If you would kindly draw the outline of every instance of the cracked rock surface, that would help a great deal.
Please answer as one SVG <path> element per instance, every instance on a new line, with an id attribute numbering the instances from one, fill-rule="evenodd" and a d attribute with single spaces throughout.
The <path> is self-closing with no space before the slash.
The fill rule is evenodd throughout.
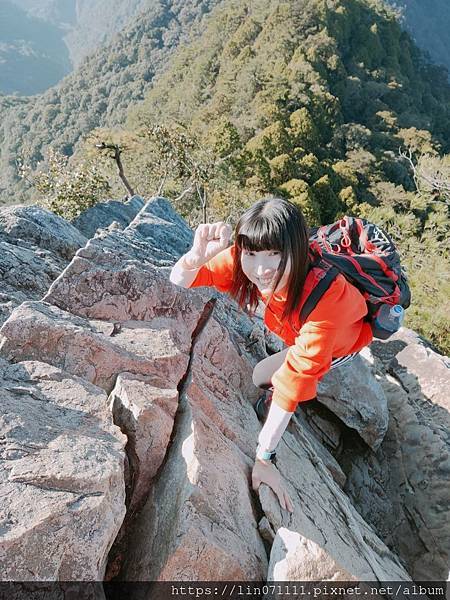
<path id="1" fill-rule="evenodd" d="M 109 202 L 96 210 L 101 227 L 118 222 L 81 244 L 58 274 L 43 272 L 44 299 L 25 294 L 0 330 L 3 473 L 0 491 L 10 499 L 4 506 L 0 526 L 0 553 L 8 579 L 38 579 L 209 580 L 375 580 L 446 579 L 449 565 L 449 463 L 448 363 L 406 329 L 387 342 L 376 342 L 356 360 L 328 374 L 320 384 L 317 406 L 299 407 L 278 448 L 278 465 L 295 506 L 292 516 L 281 509 L 272 491 L 264 484 L 256 494 L 250 484 L 256 442 L 261 427 L 252 406 L 260 394 L 251 382 L 252 367 L 279 343 L 266 337 L 260 320 L 250 320 L 234 303 L 210 289 L 182 290 L 168 282 L 170 266 L 190 247 L 192 232 L 164 199 L 155 197 L 139 210 L 139 199 L 126 209 Z M 51 555 L 49 562 L 36 551 L 38 534 Z"/>
<path id="2" fill-rule="evenodd" d="M 114 424 L 107 408 L 105 392 L 92 384 L 42 362 L 28 361 L 9 364 L 0 358 L 0 390 L 2 409 L 1 434 L 1 488 L 2 500 L 0 510 L 0 560 L 2 580 L 97 580 L 103 578 L 110 549 L 125 515 L 124 454 L 125 437 Z"/>
<path id="3" fill-rule="evenodd" d="M 114 200 L 110 200 L 98 203 L 92 207 L 86 210 L 80 215 L 71 221 L 71 224 L 79 230 L 86 238 L 90 238 L 94 237 L 98 229 L 102 229 L 107 228 L 114 223 L 117 228 L 124 228 L 128 226 L 145 204 L 145 202 L 141 197 L 136 195 L 125 202 Z"/>
<path id="4" fill-rule="evenodd" d="M 390 548 L 404 558 L 408 570 L 416 580 L 446 580 L 449 568 L 450 542 L 450 416 L 448 410 L 448 391 L 450 387 L 450 373 L 447 359 L 434 352 L 412 331 L 402 329 L 386 342 L 375 342 L 364 352 L 372 366 L 373 373 L 383 387 L 388 400 L 389 426 L 382 443 L 376 452 L 371 452 L 356 439 L 346 445 L 341 461 L 347 474 L 347 482 L 345 488 L 360 513 L 384 539 Z"/>
<path id="5" fill-rule="evenodd" d="M 102 203 L 82 213 L 78 219 L 70 223 L 47 210 L 36 205 L 24 206 L 0 207 L 0 325 L 7 319 L 15 307 L 27 300 L 40 300 L 52 283 L 61 273 L 79 248 L 83 247 L 99 227 L 107 227 L 114 221 L 124 227 L 132 221 L 144 203 L 141 198 L 135 197 L 125 203 L 110 201 Z"/>

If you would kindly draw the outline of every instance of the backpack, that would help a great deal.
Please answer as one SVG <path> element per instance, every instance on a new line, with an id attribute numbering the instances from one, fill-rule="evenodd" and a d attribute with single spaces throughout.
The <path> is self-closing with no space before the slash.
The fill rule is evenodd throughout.
<path id="1" fill-rule="evenodd" d="M 343 274 L 363 295 L 369 308 L 366 318 L 371 324 L 374 337 L 386 339 L 393 333 L 379 330 L 376 325 L 376 317 L 383 304 L 394 306 L 398 304 L 406 309 L 410 306 L 411 295 L 404 269 L 401 265 L 399 255 L 390 237 L 379 227 L 363 219 L 346 216 L 332 224 L 310 229 L 310 252 L 311 268 L 317 271 L 316 284 L 301 309 L 300 318 L 304 322 L 339 273 Z"/>

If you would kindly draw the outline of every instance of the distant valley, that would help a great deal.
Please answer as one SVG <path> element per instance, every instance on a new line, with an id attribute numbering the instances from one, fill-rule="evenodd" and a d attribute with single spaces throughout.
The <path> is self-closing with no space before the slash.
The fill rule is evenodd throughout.
<path id="1" fill-rule="evenodd" d="M 387 0 L 389 4 L 400 9 L 402 13 L 401 21 L 404 26 L 412 36 L 419 47 L 427 52 L 434 63 L 444 65 L 450 73 L 450 2 L 446 0 Z"/>
<path id="2" fill-rule="evenodd" d="M 135 19 L 140 12 L 164 9 L 164 4 L 154 0 L 2 0 L 0 7 L 0 94 L 30 95 L 40 93 L 56 84 L 66 75 L 79 66 L 84 58 L 113 39 L 114 35 Z M 428 53 L 432 61 L 450 70 L 450 3 L 445 0 L 429 0 L 425 3 L 420 0 L 384 0 L 401 12 L 401 21 L 420 47 Z"/>
<path id="3" fill-rule="evenodd" d="M 0 92 L 7 94 L 27 95 L 40 93 L 54 85 L 70 72 L 72 68 L 68 49 L 62 37 L 62 32 L 57 26 L 27 14 L 23 9 L 8 0 L 3 0 L 0 4 Z"/>
<path id="4" fill-rule="evenodd" d="M 116 33 L 122 29 L 131 18 L 141 11 L 155 4 L 146 0 L 50 0 L 3 0 L 0 4 L 0 94 L 31 95 L 41 93 L 56 84 L 66 75 L 79 65 L 84 58 L 100 46 L 107 44 Z"/>

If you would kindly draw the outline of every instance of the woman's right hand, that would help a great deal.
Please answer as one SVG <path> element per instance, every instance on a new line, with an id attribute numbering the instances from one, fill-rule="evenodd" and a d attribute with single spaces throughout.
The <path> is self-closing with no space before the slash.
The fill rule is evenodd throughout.
<path id="1" fill-rule="evenodd" d="M 184 265 L 189 269 L 195 269 L 199 268 L 220 252 L 228 247 L 232 232 L 231 227 L 223 222 L 219 222 L 212 224 L 202 224 L 198 226 L 195 232 L 192 249 L 184 256 Z"/>

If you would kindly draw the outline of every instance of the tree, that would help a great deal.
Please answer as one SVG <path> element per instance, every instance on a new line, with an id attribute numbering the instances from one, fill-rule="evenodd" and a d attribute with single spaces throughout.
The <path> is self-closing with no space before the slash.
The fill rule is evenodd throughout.
<path id="1" fill-rule="evenodd" d="M 284 192 L 290 199 L 290 200 L 300 208 L 309 226 L 319 225 L 321 223 L 320 214 L 320 209 L 312 192 L 311 189 L 305 181 L 300 179 L 292 179 L 280 186 L 280 191 Z"/>
<path id="2" fill-rule="evenodd" d="M 417 192 L 429 196 L 436 202 L 441 201 L 450 205 L 450 155 L 446 155 L 442 157 L 430 155 L 421 155 L 416 162 L 413 157 L 413 150 L 410 148 L 405 151 L 400 151 L 400 155 L 407 163 L 412 171 L 413 177 Z"/>
<path id="3" fill-rule="evenodd" d="M 325 175 L 315 182 L 312 187 L 312 191 L 316 200 L 318 207 L 319 205 L 321 219 L 323 223 L 327 223 L 331 222 L 335 219 L 336 213 L 341 209 L 341 204 L 331 185 L 330 179 L 328 175 Z"/>
<path id="4" fill-rule="evenodd" d="M 95 145 L 100 151 L 111 150 L 113 154 L 108 154 L 115 162 L 117 166 L 119 178 L 120 178 L 127 192 L 128 198 L 130 198 L 135 195 L 135 193 L 128 180 L 125 174 L 121 157 L 123 150 L 118 144 L 106 144 L 105 142 L 101 142 Z"/>
<path id="5" fill-rule="evenodd" d="M 39 203 L 61 217 L 70 220 L 75 218 L 85 210 L 96 204 L 99 200 L 103 199 L 110 189 L 109 183 L 101 173 L 96 165 L 86 161 L 82 161 L 69 165 L 69 158 L 50 148 L 46 154 L 46 164 L 34 172 L 26 165 L 19 161 L 19 173 L 21 177 L 26 178 L 29 182 L 42 196 L 39 200 Z"/>

